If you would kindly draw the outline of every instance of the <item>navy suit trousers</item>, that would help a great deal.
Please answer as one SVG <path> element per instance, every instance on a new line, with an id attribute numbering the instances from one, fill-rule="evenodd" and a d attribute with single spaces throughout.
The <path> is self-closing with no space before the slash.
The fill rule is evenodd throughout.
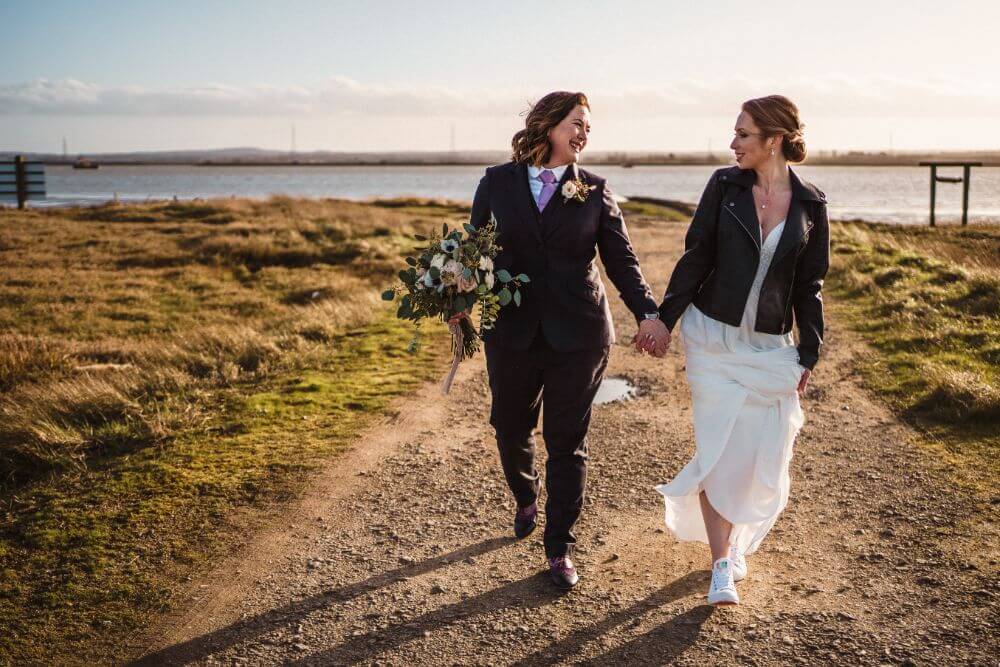
<path id="1" fill-rule="evenodd" d="M 539 474 L 535 464 L 535 429 L 544 404 L 542 433 L 547 452 L 545 483 L 546 492 L 544 541 L 546 556 L 550 558 L 569 555 L 575 542 L 572 529 L 582 510 L 586 481 L 587 437 L 593 401 L 607 366 L 610 348 L 606 346 L 571 352 L 557 352 L 547 343 L 540 327 L 528 350 L 513 350 L 486 342 L 486 359 L 492 398 L 491 423 L 495 429 L 501 463 L 506 479 L 519 508 L 536 502 L 540 487 Z"/>

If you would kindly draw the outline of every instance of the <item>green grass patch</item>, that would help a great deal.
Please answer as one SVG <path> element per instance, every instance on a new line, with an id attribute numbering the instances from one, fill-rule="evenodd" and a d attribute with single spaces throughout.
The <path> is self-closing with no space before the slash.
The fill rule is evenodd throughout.
<path id="1" fill-rule="evenodd" d="M 866 385 L 924 433 L 928 441 L 941 445 L 954 458 L 985 468 L 993 478 L 1000 473 L 1000 366 L 997 362 L 1000 337 L 1000 226 L 980 225 L 970 234 L 967 229 L 943 228 L 938 230 L 858 223 L 834 223 L 832 232 L 832 266 L 827 288 L 834 297 L 834 310 L 878 352 L 858 362 Z"/>
<path id="2" fill-rule="evenodd" d="M 688 205 L 678 202 L 649 198 L 637 197 L 621 203 L 620 207 L 625 215 L 628 223 L 635 221 L 640 223 L 652 221 L 689 222 L 693 213 L 692 208 Z"/>
<path id="3" fill-rule="evenodd" d="M 445 199 L 414 197 L 398 197 L 392 198 L 377 199 L 373 201 L 372 205 L 423 218 L 428 217 L 434 218 L 449 217 L 468 217 L 471 211 L 469 203 Z"/>
<path id="4" fill-rule="evenodd" d="M 6 501 L 0 547 L 0 655 L 15 664 L 36 663 L 61 664 L 122 658 L 130 637 L 159 612 L 169 609 L 176 582 L 226 552 L 227 537 L 247 526 L 245 514 L 238 524 L 230 519 L 235 508 L 261 508 L 271 502 L 284 500 L 300 488 L 307 473 L 353 442 L 353 437 L 393 398 L 440 372 L 444 341 L 434 341 L 416 355 L 407 354 L 410 328 L 388 315 L 368 327 L 333 338 L 329 357 L 301 372 L 277 375 L 259 387 L 237 385 L 215 397 L 227 407 L 201 428 L 188 431 L 163 447 L 140 449 L 127 456 L 99 457 L 78 473 L 36 483 Z"/>

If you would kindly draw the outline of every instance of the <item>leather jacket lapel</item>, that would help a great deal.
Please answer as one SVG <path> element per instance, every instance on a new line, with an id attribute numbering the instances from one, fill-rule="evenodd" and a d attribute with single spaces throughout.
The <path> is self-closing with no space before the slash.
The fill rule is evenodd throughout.
<path id="1" fill-rule="evenodd" d="M 731 221 L 738 224 L 743 228 L 756 249 L 760 251 L 761 242 L 759 221 L 756 213 L 752 190 L 748 187 L 735 189 L 729 188 L 723 198 L 723 208 L 728 212 L 728 216 Z"/>
<path id="2" fill-rule="evenodd" d="M 814 225 L 804 201 L 823 201 L 823 196 L 812 186 L 805 186 L 793 170 L 789 169 L 792 196 L 783 232 L 775 252 L 773 262 L 776 262 L 786 254 L 799 246 L 802 240 L 809 232 Z"/>
<path id="3" fill-rule="evenodd" d="M 784 227 L 771 265 L 776 263 L 787 253 L 798 246 L 801 241 L 811 228 L 813 223 L 810 221 L 804 205 L 798 198 L 792 197 Z"/>

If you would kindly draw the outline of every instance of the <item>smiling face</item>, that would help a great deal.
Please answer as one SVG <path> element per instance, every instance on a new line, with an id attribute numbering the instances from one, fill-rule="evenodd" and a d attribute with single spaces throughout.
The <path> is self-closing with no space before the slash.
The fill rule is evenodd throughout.
<path id="1" fill-rule="evenodd" d="M 729 146 L 734 152 L 739 167 L 743 169 L 753 169 L 764 165 L 767 161 L 773 159 L 770 152 L 773 147 L 776 156 L 780 155 L 780 145 L 777 137 L 765 138 L 749 113 L 743 110 L 738 117 L 736 122 L 733 140 Z"/>
<path id="2" fill-rule="evenodd" d="M 548 137 L 551 153 L 548 166 L 558 166 L 578 161 L 580 155 L 585 148 L 590 130 L 590 112 L 588 108 L 578 103 L 573 110 L 554 127 L 549 130 Z"/>

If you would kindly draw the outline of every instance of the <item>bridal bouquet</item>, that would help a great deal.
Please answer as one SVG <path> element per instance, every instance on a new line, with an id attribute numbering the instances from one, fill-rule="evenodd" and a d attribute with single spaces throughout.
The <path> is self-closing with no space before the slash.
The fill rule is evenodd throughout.
<path id="1" fill-rule="evenodd" d="M 390 301 L 401 295 L 396 316 L 417 324 L 410 350 L 415 351 L 419 343 L 419 324 L 422 319 L 437 318 L 448 323 L 452 338 L 453 364 L 443 386 L 444 393 L 448 393 L 459 363 L 478 352 L 482 332 L 494 327 L 502 307 L 512 302 L 518 307 L 521 302 L 520 286 L 531 281 L 526 274 L 512 275 L 506 270 L 494 271 L 493 261 L 501 249 L 496 242 L 496 220 L 491 216 L 490 221 L 478 229 L 469 224 L 452 231 L 445 222 L 439 235 L 435 232 L 430 238 L 417 235 L 416 239 L 424 244 L 417 257 L 406 257 L 407 268 L 398 273 L 401 283 L 382 292 L 383 300 Z M 469 315 L 477 305 L 481 330 L 476 330 Z"/>

